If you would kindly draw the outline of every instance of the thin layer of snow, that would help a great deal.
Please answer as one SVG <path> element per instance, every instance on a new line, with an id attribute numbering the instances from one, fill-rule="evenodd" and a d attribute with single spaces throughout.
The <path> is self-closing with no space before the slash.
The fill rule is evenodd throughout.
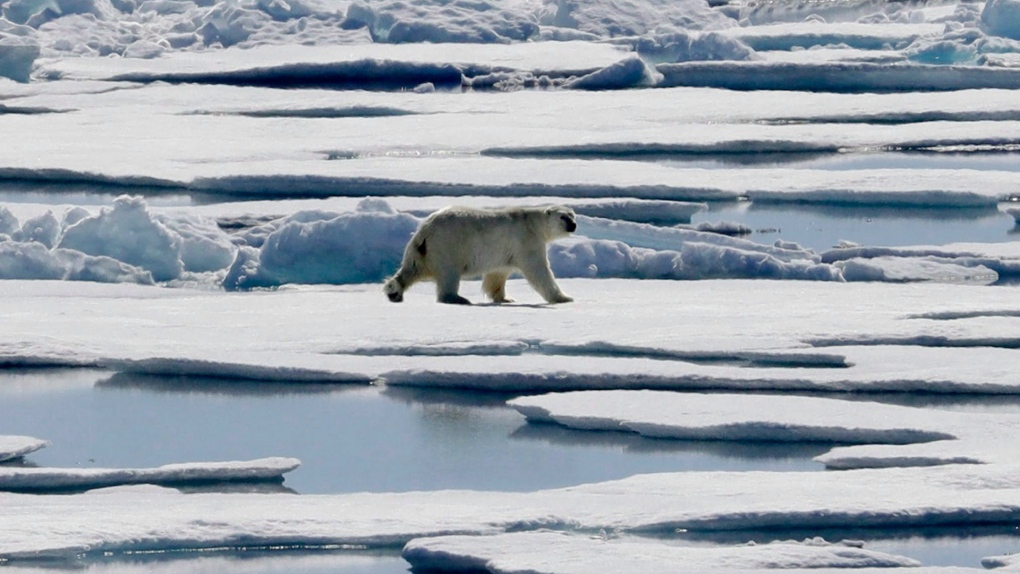
<path id="1" fill-rule="evenodd" d="M 0 462 L 13 459 L 19 458 L 50 445 L 49 441 L 26 436 L 10 435 L 0 435 Z"/>
<path id="2" fill-rule="evenodd" d="M 187 494 L 151 486 L 116 488 L 60 497 L 1 493 L 0 500 L 9 519 L 0 523 L 0 557 L 11 560 L 68 556 L 83 553 L 253 545 L 353 544 L 371 547 L 404 544 L 415 538 L 454 534 L 486 534 L 565 526 L 595 531 L 670 532 L 677 528 L 692 530 L 736 530 L 787 527 L 904 527 L 1016 522 L 1020 519 L 1018 469 L 1014 464 L 995 465 L 952 465 L 930 468 L 889 469 L 823 473 L 783 472 L 699 472 L 640 475 L 617 481 L 529 493 L 457 491 L 332 495 L 242 494 Z"/>
<path id="3" fill-rule="evenodd" d="M 611 539 L 552 531 L 537 531 L 487 536 L 450 536 L 410 540 L 404 547 L 401 555 L 413 568 L 443 571 L 483 571 L 495 574 L 520 574 L 538 572 L 564 574 L 646 572 L 660 570 L 665 563 L 671 565 L 671 572 L 701 572 L 723 568 L 729 570 L 759 570 L 916 567 L 921 565 L 913 559 L 869 550 L 852 545 L 828 543 L 820 539 L 722 547 L 701 547 L 666 544 L 633 538 Z"/>
<path id="4" fill-rule="evenodd" d="M 41 492 L 57 490 L 84 490 L 136 484 L 184 484 L 218 482 L 248 482 L 282 480 L 283 475 L 297 468 L 300 464 L 299 459 L 276 457 L 247 461 L 182 463 L 142 469 L 68 468 L 0 467 L 0 490 Z"/>

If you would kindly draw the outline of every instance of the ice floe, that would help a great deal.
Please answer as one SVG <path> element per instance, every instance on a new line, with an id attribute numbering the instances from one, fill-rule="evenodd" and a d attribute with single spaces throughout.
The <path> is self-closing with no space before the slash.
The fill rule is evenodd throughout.
<path id="1" fill-rule="evenodd" d="M 872 467 L 1010 463 L 1011 457 L 1010 439 L 1020 419 L 1011 415 L 954 412 L 946 410 L 916 408 L 868 402 L 794 396 L 672 393 L 652 391 L 588 391 L 516 398 L 509 403 L 534 423 L 552 423 L 575 429 L 633 432 L 652 438 L 688 440 L 761 441 L 818 441 L 856 445 L 836 448 L 816 458 L 830 468 L 842 469 Z"/>
<path id="2" fill-rule="evenodd" d="M 154 468 L 136 469 L 75 468 L 71 469 L 24 467 L 0 467 L 0 490 L 26 492 L 68 491 L 97 489 L 122 485 L 145 484 L 180 485 L 237 482 L 281 481 L 284 474 L 300 466 L 298 459 L 278 457 L 247 461 L 170 464 Z"/>
<path id="3" fill-rule="evenodd" d="M 19 458 L 43 448 L 49 445 L 49 441 L 26 436 L 0 435 L 0 462 Z"/>
<path id="4" fill-rule="evenodd" d="M 705 547 L 665 544 L 633 538 L 611 539 L 595 536 L 582 536 L 553 531 L 532 532 L 483 536 L 449 536 L 410 540 L 401 554 L 414 568 L 450 571 L 483 571 L 495 574 L 505 574 L 542 571 L 559 574 L 593 572 L 620 573 L 658 570 L 664 564 L 672 564 L 674 570 L 696 572 L 723 568 L 737 571 L 776 570 L 808 568 L 891 568 L 920 566 L 914 559 L 872 551 L 849 544 L 833 544 L 820 540 L 806 540 L 802 542 L 776 542 L 769 544 L 750 544 L 733 547 Z"/>
<path id="5" fill-rule="evenodd" d="M 59 558 L 94 553 L 258 545 L 294 546 L 336 544 L 371 548 L 404 544 L 416 538 L 455 534 L 485 535 L 565 527 L 593 532 L 650 533 L 760 529 L 764 528 L 905 527 L 1017 522 L 1017 467 L 1008 465 L 952 465 L 930 468 L 887 469 L 821 473 L 785 472 L 698 472 L 639 475 L 623 480 L 527 493 L 456 491 L 334 495 L 247 494 L 187 494 L 152 486 L 120 487 L 64 496 L 46 496 L 0 493 L 6 516 L 18 518 L 0 524 L 0 557 L 9 560 Z"/>

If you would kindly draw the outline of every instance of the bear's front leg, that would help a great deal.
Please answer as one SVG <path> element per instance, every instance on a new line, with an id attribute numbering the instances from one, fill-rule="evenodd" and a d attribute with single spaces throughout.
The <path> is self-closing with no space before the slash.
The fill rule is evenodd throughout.
<path id="1" fill-rule="evenodd" d="M 543 252 L 540 259 L 534 258 L 520 267 L 522 273 L 531 286 L 550 304 L 573 302 L 573 299 L 562 292 L 556 282 L 548 263 L 546 256 Z"/>
<path id="2" fill-rule="evenodd" d="M 471 305 L 471 302 L 458 294 L 460 279 L 460 275 L 453 273 L 445 273 L 436 277 L 437 301 L 441 303 L 467 305 Z"/>

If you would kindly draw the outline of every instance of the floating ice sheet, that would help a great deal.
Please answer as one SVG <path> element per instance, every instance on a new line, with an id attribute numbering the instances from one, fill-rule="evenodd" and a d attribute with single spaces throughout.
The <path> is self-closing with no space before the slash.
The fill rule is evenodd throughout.
<path id="1" fill-rule="evenodd" d="M 652 438 L 691 440 L 762 441 L 817 441 L 876 445 L 839 447 L 816 458 L 830 468 L 841 468 L 1009 463 L 1012 459 L 1012 441 L 1020 424 L 1020 418 L 1006 414 L 970 413 L 821 398 L 772 395 L 694 394 L 649 391 L 590 391 L 571 393 L 561 393 L 513 399 L 509 404 L 536 423 L 554 423 L 575 429 L 634 432 Z"/>
<path id="2" fill-rule="evenodd" d="M 301 463 L 297 459 L 277 457 L 246 461 L 171 464 L 154 468 L 134 469 L 77 468 L 71 469 L 22 467 L 0 467 L 0 490 L 30 492 L 85 490 L 132 484 L 199 484 L 217 482 L 253 482 L 282 480 L 282 476 L 298 467 Z"/>
<path id="3" fill-rule="evenodd" d="M 416 539 L 406 544 L 401 555 L 415 568 L 448 571 L 483 571 L 495 574 L 520 574 L 539 571 L 560 574 L 580 574 L 594 572 L 618 574 L 656 571 L 668 563 L 672 572 L 700 572 L 722 568 L 744 571 L 755 571 L 809 568 L 891 568 L 920 566 L 917 561 L 850 545 L 826 543 L 822 540 L 779 542 L 761 545 L 750 544 L 730 547 L 702 547 L 671 544 L 634 538 L 610 539 L 551 531 L 482 536 L 456 536 Z"/>
<path id="4" fill-rule="evenodd" d="M 1014 524 L 1020 521 L 1018 468 L 1007 465 L 953 465 L 931 468 L 891 469 L 817 473 L 789 472 L 699 472 L 634 476 L 624 480 L 528 493 L 453 491 L 388 494 L 311 495 L 268 494 L 186 494 L 151 486 L 123 487 L 64 496 L 46 496 L 0 493 L 0 501 L 11 520 L 0 522 L 0 558 L 11 560 L 62 558 L 92 553 L 256 545 L 296 545 L 347 544 L 371 547 L 402 545 L 415 538 L 455 534 L 489 534 L 554 527 L 599 532 L 671 532 L 677 528 L 692 530 L 737 530 L 771 528 L 907 527 L 993 523 Z"/>
<path id="5" fill-rule="evenodd" d="M 39 450 L 49 445 L 49 441 L 26 436 L 8 435 L 0 435 L 0 462 L 18 458 Z"/>

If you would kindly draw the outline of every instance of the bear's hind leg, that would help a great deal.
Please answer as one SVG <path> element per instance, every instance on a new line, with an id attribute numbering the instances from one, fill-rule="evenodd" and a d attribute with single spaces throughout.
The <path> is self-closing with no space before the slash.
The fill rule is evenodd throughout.
<path id="1" fill-rule="evenodd" d="M 441 303 L 453 304 L 470 305 L 471 302 L 458 294 L 460 279 L 460 275 L 453 273 L 448 273 L 436 276 L 437 301 Z"/>
<path id="2" fill-rule="evenodd" d="M 514 299 L 507 297 L 505 291 L 505 286 L 509 273 L 498 271 L 494 271 L 484 275 L 482 287 L 483 287 L 483 292 L 489 296 L 494 303 L 509 303 L 514 302 Z"/>

